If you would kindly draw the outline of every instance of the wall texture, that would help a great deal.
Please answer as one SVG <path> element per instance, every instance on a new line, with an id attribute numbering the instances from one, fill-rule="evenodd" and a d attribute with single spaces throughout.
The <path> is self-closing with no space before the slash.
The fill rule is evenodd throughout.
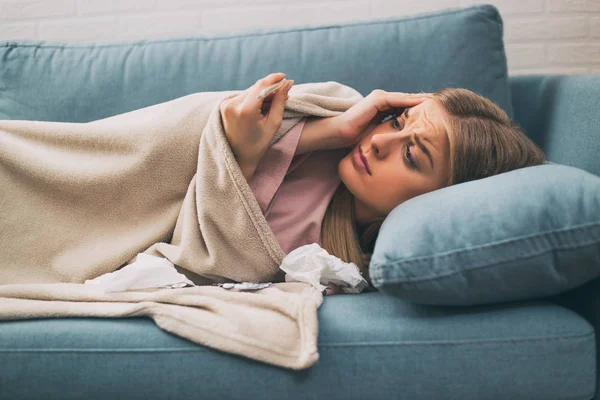
<path id="1" fill-rule="evenodd" d="M 262 28 L 318 25 L 376 18 L 384 18 L 443 9 L 486 3 L 495 5 L 503 17 L 505 29 L 505 41 L 510 74 L 548 73 L 569 74 L 600 73 L 600 0 L 322 0 L 136 0 L 0 0 L 0 39 L 27 39 L 76 42 L 113 41 L 175 37 L 203 34 L 231 33 Z"/>

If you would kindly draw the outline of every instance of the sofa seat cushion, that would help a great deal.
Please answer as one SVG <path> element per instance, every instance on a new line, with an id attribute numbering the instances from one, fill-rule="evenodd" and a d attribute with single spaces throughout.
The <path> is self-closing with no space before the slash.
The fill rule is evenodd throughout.
<path id="1" fill-rule="evenodd" d="M 313 368 L 300 371 L 286 370 L 239 356 L 204 347 L 162 331 L 149 318 L 106 319 L 80 318 L 13 321 L 0 323 L 0 399 L 131 399 L 202 398 L 319 399 L 323 398 L 372 399 L 397 398 L 400 392 L 403 399 L 462 399 L 503 398 L 517 400 L 587 399 L 594 396 L 596 373 L 594 330 L 586 320 L 566 308 L 541 300 L 473 307 L 442 307 L 418 305 L 378 292 L 356 295 L 327 296 L 319 311 L 319 361 Z"/>

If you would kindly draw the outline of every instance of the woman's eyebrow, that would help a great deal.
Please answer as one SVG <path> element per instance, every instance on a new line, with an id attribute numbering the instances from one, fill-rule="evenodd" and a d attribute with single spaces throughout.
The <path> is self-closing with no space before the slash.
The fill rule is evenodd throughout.
<path id="1" fill-rule="evenodd" d="M 431 166 L 432 170 L 434 167 L 434 165 L 432 157 L 428 149 L 424 146 L 419 137 L 420 136 L 416 134 L 414 135 L 415 141 L 421 150 L 426 154 L 429 159 Z"/>
<path id="2" fill-rule="evenodd" d="M 431 154 L 428 149 L 424 146 L 419 137 L 419 135 L 414 134 L 415 141 L 423 153 L 425 153 L 428 158 L 430 162 L 432 170 L 434 167 L 434 163 Z M 408 120 L 410 108 L 406 108 L 403 112 L 405 119 L 407 119 Z"/>

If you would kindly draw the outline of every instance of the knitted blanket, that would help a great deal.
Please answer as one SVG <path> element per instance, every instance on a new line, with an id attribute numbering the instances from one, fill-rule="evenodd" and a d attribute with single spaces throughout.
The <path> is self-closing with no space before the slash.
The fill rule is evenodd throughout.
<path id="1" fill-rule="evenodd" d="M 0 120 L 0 320 L 82 316 L 105 317 L 151 317 L 160 328 L 203 345 L 291 369 L 305 369 L 317 362 L 317 311 L 323 300 L 322 294 L 308 283 L 284 283 L 285 273 L 278 268 L 285 257 L 234 157 L 225 135 L 219 112 L 219 102 L 240 93 L 236 91 L 196 93 L 156 105 L 88 123 Z M 169 259 L 178 270 L 199 286 L 186 288 L 109 293 L 82 283 L 94 278 L 134 262 L 139 252 Z M 303 116 L 327 117 L 341 114 L 363 97 L 355 90 L 336 82 L 297 84 L 290 91 L 283 122 L 272 142 L 278 141 Z M 210 285 L 215 282 L 243 282 L 279 282 L 255 292 L 241 292 Z"/>

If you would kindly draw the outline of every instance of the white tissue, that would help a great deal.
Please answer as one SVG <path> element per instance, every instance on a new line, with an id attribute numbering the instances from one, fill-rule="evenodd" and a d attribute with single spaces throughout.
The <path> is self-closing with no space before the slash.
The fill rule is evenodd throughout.
<path id="1" fill-rule="evenodd" d="M 360 293 L 364 288 L 368 286 L 368 282 L 363 278 L 356 264 L 352 263 L 345 263 L 337 257 L 331 255 L 324 249 L 314 242 L 313 244 L 305 245 L 298 248 L 289 253 L 283 260 L 280 269 L 286 272 L 285 278 L 286 282 L 293 282 L 297 281 L 309 283 L 321 291 L 325 290 L 328 284 L 332 283 L 340 286 L 345 293 Z"/>
<path id="2" fill-rule="evenodd" d="M 182 274 L 178 273 L 173 264 L 165 258 L 157 257 L 141 253 L 139 253 L 136 258 L 135 262 L 124 267 L 114 272 L 105 274 L 93 279 L 85 281 L 85 284 L 93 284 L 108 292 L 114 292 L 143 289 L 156 288 L 176 288 L 183 287 L 187 284 L 194 286 L 194 283 L 187 278 Z"/>

